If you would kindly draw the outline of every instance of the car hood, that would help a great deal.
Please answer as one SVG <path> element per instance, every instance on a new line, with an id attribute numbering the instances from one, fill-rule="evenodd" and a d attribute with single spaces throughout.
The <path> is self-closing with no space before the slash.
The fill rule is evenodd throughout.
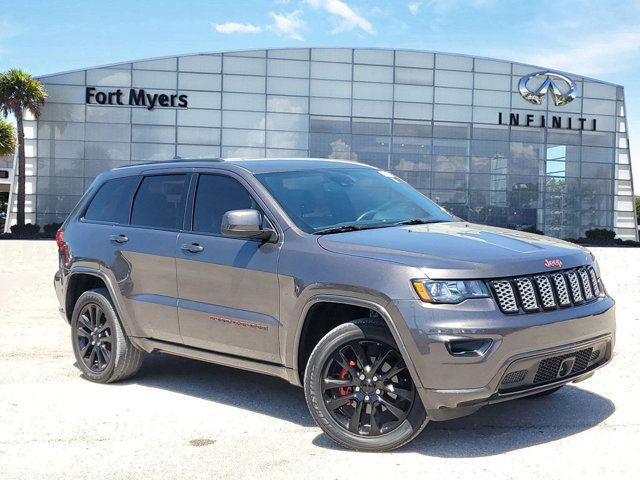
<path id="1" fill-rule="evenodd" d="M 331 252 L 403 264 L 422 269 L 427 277 L 434 279 L 453 279 L 492 278 L 537 273 L 560 268 L 569 268 L 588 264 L 593 260 L 587 250 L 573 244 L 553 238 L 517 231 L 462 222 L 446 222 L 424 225 L 391 227 L 318 236 L 320 246 Z"/>

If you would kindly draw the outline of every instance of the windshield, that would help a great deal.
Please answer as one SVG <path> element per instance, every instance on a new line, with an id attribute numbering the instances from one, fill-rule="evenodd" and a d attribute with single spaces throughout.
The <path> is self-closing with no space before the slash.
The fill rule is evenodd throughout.
<path id="1" fill-rule="evenodd" d="M 446 211 L 400 179 L 385 171 L 367 168 L 327 169 L 280 172 L 257 174 L 258 179 L 282 207 L 299 228 L 308 233 L 317 233 L 342 227 L 355 228 L 373 228 L 393 225 L 403 222 L 425 223 L 449 221 L 454 219 Z"/>

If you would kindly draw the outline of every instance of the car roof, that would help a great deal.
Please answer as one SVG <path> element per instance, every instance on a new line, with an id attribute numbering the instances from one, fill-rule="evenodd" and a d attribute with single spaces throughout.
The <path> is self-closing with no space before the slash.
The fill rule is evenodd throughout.
<path id="1" fill-rule="evenodd" d="M 213 159 L 180 160 L 163 161 L 119 167 L 110 171 L 119 174 L 138 174 L 143 171 L 164 170 L 191 168 L 202 168 L 224 166 L 235 166 L 255 174 L 264 173 L 322 169 L 329 168 L 375 168 L 368 165 L 352 161 L 342 160 L 310 158 L 288 158 L 284 159 L 272 158 L 250 159 L 235 158 L 227 159 Z"/>

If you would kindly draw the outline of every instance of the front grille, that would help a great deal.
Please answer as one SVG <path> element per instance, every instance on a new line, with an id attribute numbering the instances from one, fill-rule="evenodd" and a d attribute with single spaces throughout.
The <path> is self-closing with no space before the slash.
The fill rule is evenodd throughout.
<path id="1" fill-rule="evenodd" d="M 537 312 L 543 310 L 550 310 L 578 305 L 594 300 L 599 296 L 601 291 L 596 273 L 592 266 L 586 266 L 575 269 L 571 269 L 544 274 L 495 280 L 489 282 L 501 311 L 508 314 Z"/>
<path id="2" fill-rule="evenodd" d="M 570 357 L 576 357 L 571 371 L 564 376 L 569 377 L 585 371 L 591 358 L 592 348 L 588 348 L 579 351 L 548 358 L 540 362 L 533 383 L 536 384 L 544 383 L 553 381 L 564 377 L 559 377 L 559 372 L 562 362 Z"/>
<path id="3" fill-rule="evenodd" d="M 515 371 L 510 373 L 506 375 L 502 381 L 502 385 L 522 382 L 525 378 L 528 372 L 528 370 L 518 370 L 520 371 Z"/>

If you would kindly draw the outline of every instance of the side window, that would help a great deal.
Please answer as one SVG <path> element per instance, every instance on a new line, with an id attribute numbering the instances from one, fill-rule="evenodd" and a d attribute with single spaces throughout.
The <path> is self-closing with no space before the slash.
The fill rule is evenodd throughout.
<path id="1" fill-rule="evenodd" d="M 123 177 L 110 180 L 104 183 L 93 198 L 83 217 L 87 220 L 113 223 L 120 224 L 128 224 L 132 199 L 139 181 L 139 177 Z"/>
<path id="2" fill-rule="evenodd" d="M 227 176 L 219 175 L 200 175 L 196 192 L 193 221 L 193 230 L 197 232 L 220 234 L 222 218 L 226 211 L 242 209 L 260 209 L 247 190 L 236 180 Z"/>
<path id="3" fill-rule="evenodd" d="M 140 186 L 134 200 L 131 219 L 133 225 L 172 229 L 180 229 L 182 225 L 187 186 L 187 175 L 181 174 L 161 175 L 145 177 Z"/>

